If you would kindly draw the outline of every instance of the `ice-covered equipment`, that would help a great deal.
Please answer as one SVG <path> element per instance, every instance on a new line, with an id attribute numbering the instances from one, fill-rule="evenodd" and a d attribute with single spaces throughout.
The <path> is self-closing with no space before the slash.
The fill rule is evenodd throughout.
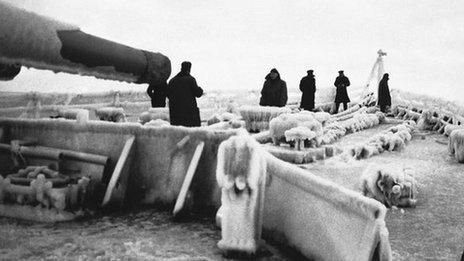
<path id="1" fill-rule="evenodd" d="M 266 180 L 266 174 L 265 159 L 262 153 L 256 150 L 257 142 L 250 138 L 239 136 L 232 137 L 221 144 L 218 150 L 217 177 L 218 184 L 221 188 L 221 201 L 222 205 L 218 213 L 222 231 L 221 233 L 222 237 L 217 246 L 224 251 L 238 251 L 252 254 L 258 250 L 261 236 L 262 220 L 262 216 L 264 204 L 264 188 Z"/>

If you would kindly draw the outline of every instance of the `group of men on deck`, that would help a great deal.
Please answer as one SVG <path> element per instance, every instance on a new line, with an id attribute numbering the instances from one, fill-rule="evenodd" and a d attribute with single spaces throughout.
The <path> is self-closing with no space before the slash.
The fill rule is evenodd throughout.
<path id="1" fill-rule="evenodd" d="M 279 72 L 274 68 L 270 72 L 265 79 L 266 80 L 262 89 L 260 103 L 261 106 L 274 106 L 281 107 L 285 106 L 288 98 L 287 95 L 287 89 L 285 81 L 281 80 Z M 313 111 L 315 108 L 315 102 L 316 82 L 314 72 L 313 70 L 308 70 L 307 75 L 302 78 L 299 85 L 299 88 L 302 93 L 300 108 L 304 110 Z M 335 104 L 334 114 L 338 113 L 340 105 L 343 104 L 344 110 L 346 110 L 350 101 L 346 87 L 350 86 L 349 78 L 344 75 L 344 71 L 341 70 L 335 80 L 334 85 L 336 87 Z M 382 79 L 379 84 L 378 95 L 378 104 L 382 112 L 385 112 L 387 107 L 391 105 L 391 99 L 388 84 L 389 74 L 384 74 Z"/>
<path id="2" fill-rule="evenodd" d="M 195 99 L 203 95 L 203 89 L 198 86 L 195 79 L 190 74 L 192 64 L 184 61 L 181 65 L 181 71 L 168 82 L 160 82 L 148 85 L 147 94 L 151 97 L 152 107 L 166 107 L 166 98 L 169 98 L 169 112 L 171 125 L 180 125 L 190 127 L 201 126 L 200 112 Z M 261 92 L 261 96 L 259 104 L 262 106 L 273 106 L 282 107 L 286 105 L 288 99 L 286 82 L 282 80 L 278 71 L 274 67 L 267 75 Z M 315 108 L 315 100 L 316 84 L 314 70 L 308 70 L 307 75 L 302 78 L 300 82 L 299 87 L 302 93 L 300 108 L 304 110 L 313 111 Z M 343 104 L 344 110 L 346 110 L 350 101 L 347 90 L 347 88 L 350 84 L 349 78 L 344 75 L 344 71 L 339 71 L 334 84 L 336 88 L 335 103 L 335 108 L 334 113 L 338 113 L 339 105 Z M 391 107 L 391 98 L 388 85 L 389 75 L 385 73 L 379 84 L 377 104 L 384 113 L 389 105 Z"/>

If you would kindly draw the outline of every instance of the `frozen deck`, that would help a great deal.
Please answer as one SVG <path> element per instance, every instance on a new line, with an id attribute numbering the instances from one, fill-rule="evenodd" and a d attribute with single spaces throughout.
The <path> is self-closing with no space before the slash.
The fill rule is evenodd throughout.
<path id="1" fill-rule="evenodd" d="M 371 163 L 391 163 L 400 164 L 415 170 L 415 177 L 419 185 L 418 204 L 416 208 L 405 208 L 404 213 L 399 210 L 387 210 L 386 223 L 390 234 L 389 238 L 392 247 L 394 260 L 459 260 L 464 250 L 464 166 L 456 161 L 454 157 L 449 156 L 446 145 L 436 142 L 436 140 L 447 142 L 446 136 L 435 133 L 426 134 L 424 141 L 418 137 L 413 138 L 401 152 L 390 152 L 386 151 L 379 155 L 367 159 L 344 162 L 338 157 L 330 158 L 326 160 L 300 166 L 309 170 L 314 174 L 326 178 L 350 189 L 356 189 L 360 175 L 367 165 Z M 342 146 L 352 145 L 368 138 L 372 135 L 393 125 L 382 124 L 376 127 L 348 135 L 337 141 L 334 145 Z"/>
<path id="2" fill-rule="evenodd" d="M 52 224 L 35 223 L 7 218 L 0 218 L 0 260 L 7 260 L 160 260 L 226 260 L 216 245 L 220 238 L 220 230 L 216 228 L 211 219 L 196 218 L 189 221 L 173 222 L 169 213 L 151 209 L 142 211 L 126 213 L 115 213 L 106 217 Z M 287 255 L 278 251 L 272 247 L 268 246 L 262 258 L 254 260 L 294 260 Z"/>

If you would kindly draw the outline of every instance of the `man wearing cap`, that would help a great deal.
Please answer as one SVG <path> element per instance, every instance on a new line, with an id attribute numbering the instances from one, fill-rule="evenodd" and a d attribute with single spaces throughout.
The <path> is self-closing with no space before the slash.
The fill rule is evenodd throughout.
<path id="1" fill-rule="evenodd" d="M 315 92 L 316 90 L 315 77 L 313 73 L 313 70 L 308 70 L 307 72 L 307 76 L 303 77 L 300 82 L 299 87 L 302 93 L 300 108 L 310 111 L 314 110 L 315 101 Z"/>
<path id="2" fill-rule="evenodd" d="M 350 86 L 350 82 L 348 78 L 344 75 L 344 71 L 340 70 L 342 71 L 339 71 L 339 75 L 336 79 L 334 83 L 334 85 L 336 88 L 335 105 L 335 109 L 334 114 L 338 113 L 338 108 L 339 110 L 340 103 L 343 103 L 344 110 L 347 110 L 348 106 L 347 106 L 350 101 L 346 88 L 346 87 Z"/>
<path id="3" fill-rule="evenodd" d="M 195 97 L 201 97 L 204 91 L 197 84 L 195 78 L 190 75 L 191 63 L 187 61 L 181 63 L 181 71 L 169 81 L 167 92 L 169 103 L 169 107 L 170 121 L 171 125 L 180 125 L 190 127 L 201 126 L 200 114 Z"/>
<path id="4" fill-rule="evenodd" d="M 263 106 L 274 106 L 281 107 L 285 106 L 288 98 L 287 93 L 286 81 L 281 80 L 279 72 L 274 68 L 270 71 L 270 73 L 265 77 L 265 81 L 261 92 L 260 105 Z"/>

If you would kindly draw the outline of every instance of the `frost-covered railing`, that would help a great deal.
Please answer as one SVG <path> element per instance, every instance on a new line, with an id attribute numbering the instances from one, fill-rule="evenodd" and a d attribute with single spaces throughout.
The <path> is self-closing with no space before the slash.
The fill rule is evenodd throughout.
<path id="1" fill-rule="evenodd" d="M 60 116 L 60 111 L 67 110 L 84 109 L 92 111 L 92 115 L 97 114 L 99 109 L 107 107 L 114 107 L 122 109 L 129 116 L 134 117 L 138 117 L 141 112 L 148 110 L 151 106 L 147 96 L 145 92 L 137 91 L 107 91 L 109 92 L 86 93 L 77 94 L 73 93 L 62 94 L 58 93 L 40 93 L 36 92 L 24 93 L 8 93 L 4 95 L 0 95 L 0 117 L 21 118 L 28 118 L 53 117 Z"/>
<path id="2" fill-rule="evenodd" d="M 412 108 L 420 110 L 429 110 L 436 113 L 449 116 L 456 116 L 464 119 L 464 106 L 456 102 L 445 100 L 440 98 L 436 98 L 432 96 L 408 92 L 396 89 L 391 90 L 392 102 L 393 105 L 398 105 Z"/>
<path id="3" fill-rule="evenodd" d="M 42 93 L 38 92 L 20 93 L 21 92 L 5 93 L 4 95 L 0 95 L 0 108 L 26 107 L 29 102 L 36 99 L 42 106 L 53 105 L 71 105 L 95 104 L 106 103 L 114 103 L 112 104 L 128 102 L 148 102 L 149 98 L 145 91 L 123 91 L 111 90 L 113 91 L 85 93 Z"/>
<path id="4" fill-rule="evenodd" d="M 222 230 L 222 239 L 219 244 L 220 248 L 227 251 L 255 252 L 258 248 L 262 229 L 265 238 L 291 247 L 310 259 L 321 260 L 371 260 L 376 258 L 382 260 L 391 260 L 391 251 L 385 221 L 386 208 L 380 203 L 314 175 L 291 164 L 283 162 L 269 154 L 248 136 L 236 136 L 221 144 L 218 157 L 218 180 L 222 188 L 223 204 L 220 211 Z M 240 161 L 236 162 L 229 159 L 235 159 Z M 263 197 L 261 189 L 265 190 Z"/>
<path id="5" fill-rule="evenodd" d="M 316 104 L 321 103 L 335 102 L 336 87 L 326 87 L 324 88 L 317 88 L 315 95 L 315 102 Z M 366 88 L 362 86 L 350 86 L 346 88 L 351 101 L 355 102 L 362 99 L 360 98 L 365 94 L 366 90 Z"/>

